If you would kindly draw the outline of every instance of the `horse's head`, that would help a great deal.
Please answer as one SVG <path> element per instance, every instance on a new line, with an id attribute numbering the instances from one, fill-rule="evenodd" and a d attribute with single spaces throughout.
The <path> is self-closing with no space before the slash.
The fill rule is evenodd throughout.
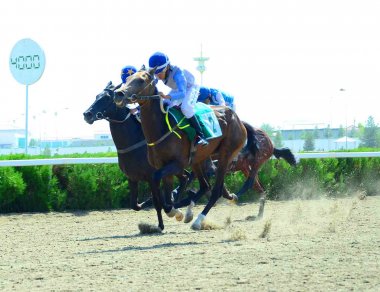
<path id="1" fill-rule="evenodd" d="M 114 100 L 115 104 L 119 107 L 124 107 L 128 103 L 134 103 L 136 102 L 142 105 L 154 95 L 156 88 L 156 81 L 154 77 L 155 68 L 148 70 L 144 67 L 128 78 L 126 83 L 114 92 Z"/>
<path id="2" fill-rule="evenodd" d="M 92 105 L 83 113 L 84 119 L 87 123 L 92 124 L 97 120 L 105 119 L 110 120 L 120 120 L 124 118 L 123 116 L 126 116 L 129 111 L 127 108 L 121 109 L 117 108 L 113 100 L 115 95 L 114 92 L 116 88 L 121 86 L 114 86 L 111 81 L 110 81 L 101 93 L 96 96 L 96 99 Z"/>

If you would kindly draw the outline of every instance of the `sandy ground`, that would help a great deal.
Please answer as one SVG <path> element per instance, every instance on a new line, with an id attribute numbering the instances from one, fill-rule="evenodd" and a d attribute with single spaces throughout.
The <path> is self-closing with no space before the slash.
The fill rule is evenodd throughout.
<path id="1" fill-rule="evenodd" d="M 16 214 L 0 216 L 0 291 L 210 291 L 380 291 L 380 196 L 361 198 L 355 197 L 336 200 L 325 200 L 267 202 L 264 218 L 260 221 L 247 221 L 246 217 L 257 213 L 258 205 L 254 203 L 237 206 L 222 202 L 212 209 L 208 217 L 212 230 L 193 231 L 188 224 L 164 216 L 165 230 L 162 234 L 140 235 L 137 225 L 141 222 L 156 224 L 155 210 L 137 212 L 128 210 L 80 213 Z M 202 209 L 196 206 L 196 214 Z"/>

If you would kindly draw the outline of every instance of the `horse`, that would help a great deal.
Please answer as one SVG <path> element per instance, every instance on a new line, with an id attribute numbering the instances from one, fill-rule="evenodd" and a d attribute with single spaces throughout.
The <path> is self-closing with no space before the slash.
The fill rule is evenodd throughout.
<path id="1" fill-rule="evenodd" d="M 296 160 L 294 155 L 289 148 L 275 148 L 269 136 L 261 129 L 253 127 L 248 122 L 242 121 L 247 131 L 247 142 L 243 149 L 239 152 L 238 156 L 234 158 L 228 169 L 228 173 L 233 173 L 241 171 L 247 179 L 243 185 L 236 194 L 238 199 L 246 192 L 250 189 L 252 189 L 258 192 L 260 196 L 259 203 L 259 210 L 257 216 L 249 216 L 248 219 L 260 219 L 263 217 L 265 201 L 266 201 L 266 192 L 259 180 L 258 173 L 262 165 L 266 162 L 273 156 L 278 159 L 283 158 L 288 163 L 294 167 L 296 164 Z M 215 172 L 217 161 L 212 162 L 215 157 L 211 157 L 211 159 L 204 164 L 204 172 L 209 177 L 213 176 Z M 199 200 L 194 191 L 188 191 L 188 194 L 194 194 L 190 196 L 193 201 Z M 191 210 L 188 209 L 187 218 L 192 216 Z"/>
<path id="2" fill-rule="evenodd" d="M 153 176 L 155 169 L 149 163 L 147 159 L 147 144 L 143 134 L 139 118 L 131 114 L 128 108 L 121 108 L 117 107 L 113 100 L 114 90 L 121 85 L 115 87 L 110 81 L 101 93 L 96 96 L 96 99 L 90 107 L 83 113 L 84 119 L 88 124 L 92 124 L 96 121 L 101 120 L 108 120 L 111 134 L 117 150 L 118 164 L 121 171 L 126 175 L 130 190 L 130 204 L 132 209 L 138 211 L 151 205 L 151 198 L 142 203 L 138 203 L 138 185 L 140 181 L 144 181 L 148 183 L 153 193 L 157 193 L 158 186 L 154 183 Z M 180 185 L 176 191 L 180 193 L 185 190 L 188 180 L 186 175 L 177 175 Z M 158 218 L 159 226 L 163 226 L 162 220 L 161 208 L 156 208 Z M 153 197 L 153 201 L 158 198 Z"/>
<path id="3" fill-rule="evenodd" d="M 263 216 L 264 208 L 266 197 L 266 193 L 259 180 L 258 173 L 262 165 L 273 156 L 278 159 L 283 158 L 288 163 L 294 167 L 297 163 L 294 155 L 289 148 L 275 148 L 269 136 L 262 129 L 256 128 L 245 122 L 243 122 L 248 134 L 248 137 L 254 135 L 257 144 L 253 145 L 252 140 L 248 140 L 247 145 L 239 153 L 237 158 L 233 162 L 228 170 L 230 172 L 234 172 L 241 171 L 247 179 L 236 195 L 238 198 L 251 188 L 255 190 L 260 194 L 259 205 L 259 209 L 257 217 L 251 216 L 249 218 L 261 219 Z"/>
<path id="4" fill-rule="evenodd" d="M 166 199 L 168 191 L 172 188 L 173 180 L 173 175 L 182 173 L 186 167 L 190 166 L 198 179 L 200 186 L 199 193 L 203 193 L 209 189 L 209 184 L 202 172 L 202 162 L 213 154 L 217 154 L 218 163 L 216 173 L 216 179 L 208 202 L 191 226 L 193 230 L 200 230 L 207 214 L 222 194 L 230 200 L 235 198 L 228 193 L 224 185 L 224 178 L 229 166 L 233 159 L 243 147 L 247 138 L 247 133 L 246 129 L 236 113 L 227 107 L 221 107 L 214 110 L 222 132 L 221 136 L 211 139 L 208 145 L 201 147 L 197 146 L 195 152 L 191 153 L 195 143 L 189 140 L 184 132 L 178 128 L 178 124 L 168 131 L 163 106 L 163 102 L 158 93 L 154 76 L 155 68 L 147 70 L 142 68 L 128 79 L 125 85 L 115 91 L 114 101 L 118 107 L 124 107 L 127 103 L 136 102 L 140 103 L 142 128 L 145 137 L 148 143 L 148 162 L 157 169 L 154 175 L 156 184 L 159 185 L 161 180 L 163 181 L 165 196 L 159 195 L 165 212 L 178 214 L 182 212 Z M 173 118 L 169 117 L 169 121 L 174 124 Z M 174 134 L 174 129 L 179 136 Z"/>

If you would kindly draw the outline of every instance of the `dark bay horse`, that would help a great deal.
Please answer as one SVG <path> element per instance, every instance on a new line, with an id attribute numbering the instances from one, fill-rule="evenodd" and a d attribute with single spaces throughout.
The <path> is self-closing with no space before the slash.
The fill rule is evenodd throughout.
<path id="1" fill-rule="evenodd" d="M 117 150 L 118 159 L 118 163 L 121 170 L 127 177 L 130 191 L 131 208 L 137 211 L 142 209 L 150 204 L 150 199 L 140 204 L 138 202 L 138 182 L 143 181 L 148 182 L 153 194 L 153 189 L 158 187 L 153 180 L 153 175 L 155 170 L 149 163 L 147 159 L 147 147 L 145 138 L 143 134 L 140 122 L 136 117 L 131 114 L 128 108 L 121 108 L 117 107 L 113 100 L 115 87 L 110 81 L 104 90 L 96 96 L 96 99 L 90 107 L 83 113 L 84 119 L 87 123 L 92 124 L 98 120 L 107 120 L 109 123 L 110 131 Z M 187 180 L 187 176 L 176 176 L 179 179 L 180 185 L 178 192 L 182 192 L 186 188 Z M 161 212 L 162 208 L 160 207 L 158 202 L 153 202 L 155 203 L 159 224 L 159 226 L 163 226 Z M 152 199 L 157 201 L 157 197 Z M 155 190 L 156 194 L 159 191 Z"/>
<path id="2" fill-rule="evenodd" d="M 155 183 L 159 186 L 161 179 L 163 183 L 165 196 L 160 196 L 165 212 L 181 212 L 168 202 L 168 191 L 172 189 L 173 175 L 182 174 L 185 168 L 190 166 L 198 178 L 200 185 L 200 192 L 204 192 L 209 189 L 209 184 L 202 172 L 202 162 L 213 154 L 217 154 L 218 163 L 215 182 L 209 201 L 192 225 L 193 229 L 199 230 L 203 221 L 210 210 L 222 194 L 230 199 L 234 199 L 228 193 L 224 185 L 224 177 L 231 162 L 243 147 L 247 137 L 246 129 L 235 112 L 226 106 L 214 111 L 222 130 L 222 135 L 209 141 L 207 146 L 197 148 L 194 155 L 190 154 L 193 145 L 184 132 L 175 126 L 174 127 L 179 137 L 169 130 L 166 121 L 161 99 L 157 93 L 154 76 L 154 69 L 148 70 L 142 69 L 129 78 L 126 85 L 115 91 L 114 101 L 119 107 L 123 107 L 129 102 L 138 102 L 141 107 L 141 117 L 143 133 L 148 143 L 148 162 L 157 169 L 155 173 Z M 170 118 L 172 126 L 176 123 Z"/>

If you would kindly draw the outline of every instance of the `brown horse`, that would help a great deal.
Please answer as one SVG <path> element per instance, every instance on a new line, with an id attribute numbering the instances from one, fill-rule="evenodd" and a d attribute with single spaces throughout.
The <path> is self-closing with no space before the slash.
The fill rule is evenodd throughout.
<path id="1" fill-rule="evenodd" d="M 258 172 L 262 165 L 273 156 L 274 156 L 278 159 L 282 158 L 292 166 L 296 165 L 296 159 L 290 149 L 286 148 L 275 148 L 270 138 L 263 130 L 253 127 L 247 123 L 243 122 L 246 128 L 249 137 L 253 134 L 256 139 L 257 145 L 254 145 L 250 139 L 249 139 L 247 144 L 230 166 L 229 172 L 241 171 L 247 179 L 242 187 L 237 194 L 238 198 L 249 189 L 252 188 L 260 193 L 260 205 L 257 217 L 259 220 L 263 215 L 266 196 L 265 191 L 260 182 L 258 176 Z M 249 217 L 253 219 L 253 216 Z"/>
<path id="2" fill-rule="evenodd" d="M 208 146 L 198 147 L 192 156 L 193 141 L 189 141 L 185 133 L 175 126 L 180 138 L 168 129 L 163 112 L 162 101 L 155 86 L 154 69 L 148 70 L 142 69 L 129 78 L 125 86 L 115 91 L 114 101 L 120 107 L 124 107 L 127 102 L 138 102 L 141 107 L 141 119 L 143 132 L 148 144 L 148 160 L 157 170 L 154 175 L 155 182 L 159 185 L 162 178 L 165 197 L 157 193 L 165 212 L 170 215 L 175 214 L 180 218 L 180 211 L 172 206 L 171 202 L 168 200 L 173 186 L 173 175 L 182 174 L 185 168 L 190 166 L 198 178 L 200 185 L 200 193 L 209 190 L 209 184 L 202 172 L 202 162 L 213 154 L 217 154 L 218 163 L 215 182 L 209 201 L 192 225 L 193 229 L 199 230 L 207 214 L 222 194 L 229 199 L 233 199 L 224 186 L 224 177 L 231 162 L 243 147 L 247 137 L 247 131 L 235 112 L 227 107 L 221 107 L 214 110 L 222 131 L 222 135 L 209 141 Z"/>
<path id="3" fill-rule="evenodd" d="M 266 193 L 259 180 L 258 173 L 262 165 L 274 156 L 278 159 L 282 158 L 292 166 L 296 165 L 296 159 L 292 152 L 287 148 L 275 148 L 269 136 L 262 130 L 254 127 L 243 121 L 243 123 L 247 131 L 247 145 L 240 151 L 238 155 L 229 166 L 228 171 L 230 173 L 241 171 L 247 179 L 236 195 L 238 198 L 251 188 L 260 193 L 260 204 L 258 214 L 257 216 L 249 216 L 248 219 L 261 219 L 263 216 L 266 197 Z M 208 159 L 204 165 L 204 172 L 209 177 L 215 174 L 216 165 L 209 160 Z M 184 201 L 188 200 L 188 205 L 191 201 L 196 202 L 200 198 L 192 191 L 188 191 L 188 194 L 192 194 L 189 198 L 182 200 Z M 185 218 L 192 216 L 191 209 L 188 208 Z M 218 159 L 214 155 L 211 159 Z"/>

